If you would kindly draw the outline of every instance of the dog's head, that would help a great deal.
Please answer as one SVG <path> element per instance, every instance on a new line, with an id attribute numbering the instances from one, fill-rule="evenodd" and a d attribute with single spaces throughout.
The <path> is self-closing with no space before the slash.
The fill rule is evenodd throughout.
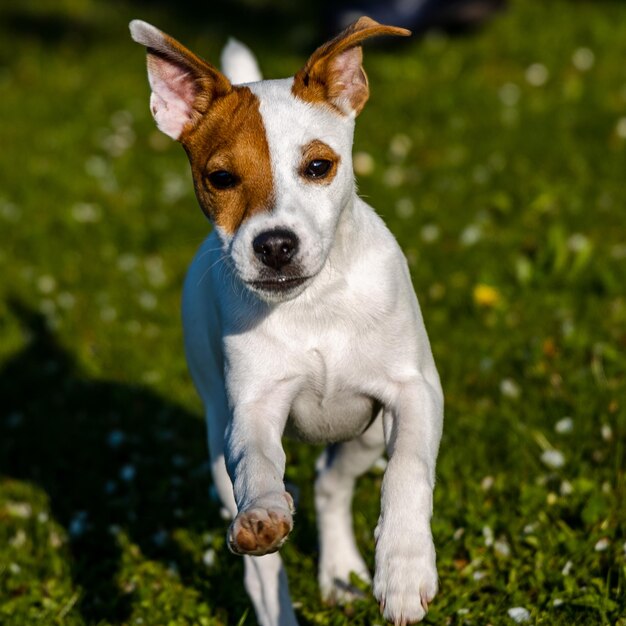
<path id="1" fill-rule="evenodd" d="M 190 161 L 196 194 L 202 209 L 213 223 L 241 281 L 266 301 L 281 301 L 297 296 L 322 269 L 331 249 L 339 216 L 354 194 L 351 152 L 354 120 L 367 101 L 369 93 L 367 79 L 362 67 L 361 42 L 376 35 L 410 35 L 405 29 L 382 25 L 364 16 L 332 40 L 317 49 L 294 78 L 234 85 L 223 73 L 156 28 L 142 21 L 131 21 L 132 38 L 147 47 L 149 80 L 152 90 L 150 108 L 160 130 L 182 143 Z"/>

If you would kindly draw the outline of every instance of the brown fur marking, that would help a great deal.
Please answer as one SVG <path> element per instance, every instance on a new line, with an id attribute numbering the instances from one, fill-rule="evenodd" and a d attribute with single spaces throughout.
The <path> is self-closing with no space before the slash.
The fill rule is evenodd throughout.
<path id="1" fill-rule="evenodd" d="M 180 139 L 189 157 L 196 192 L 201 208 L 219 228 L 228 234 L 233 234 L 245 219 L 258 212 L 271 209 L 273 198 L 273 186 L 269 148 L 257 98 L 248 87 L 234 86 L 229 93 L 212 101 L 196 125 L 183 133 Z M 237 178 L 238 182 L 234 187 L 220 190 L 213 187 L 206 176 L 218 170 L 226 170 Z"/>
<path id="2" fill-rule="evenodd" d="M 407 29 L 383 25 L 368 17 L 363 16 L 349 26 L 333 39 L 319 47 L 311 56 L 303 68 L 295 75 L 292 93 L 297 97 L 305 101 L 318 104 L 326 104 L 344 115 L 344 111 L 337 104 L 346 86 L 342 81 L 342 71 L 340 64 L 336 63 L 338 56 L 354 48 L 353 54 L 357 54 L 359 63 L 361 59 L 360 43 L 371 37 L 385 35 L 407 36 L 411 34 Z M 354 111 L 359 114 L 368 98 L 369 92 L 365 72 L 361 69 L 350 99 L 350 103 Z"/>

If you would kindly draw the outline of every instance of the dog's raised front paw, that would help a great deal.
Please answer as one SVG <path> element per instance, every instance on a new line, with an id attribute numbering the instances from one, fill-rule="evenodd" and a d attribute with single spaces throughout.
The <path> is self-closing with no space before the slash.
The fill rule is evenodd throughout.
<path id="1" fill-rule="evenodd" d="M 285 542 L 293 526 L 292 513 L 294 512 L 293 501 L 290 495 L 285 492 L 282 499 L 283 505 L 280 496 L 277 502 L 268 503 L 266 498 L 255 502 L 252 506 L 239 513 L 231 524 L 228 533 L 228 544 L 231 551 L 236 554 L 245 554 L 259 556 L 277 551 Z"/>
<path id="2" fill-rule="evenodd" d="M 438 583 L 434 546 L 430 535 L 420 535 L 409 542 L 400 541 L 399 537 L 393 539 L 380 533 L 378 537 L 376 555 L 376 568 L 372 592 L 380 604 L 382 615 L 396 626 L 400 626 L 421 621 L 427 613 L 429 604 L 437 593 Z"/>

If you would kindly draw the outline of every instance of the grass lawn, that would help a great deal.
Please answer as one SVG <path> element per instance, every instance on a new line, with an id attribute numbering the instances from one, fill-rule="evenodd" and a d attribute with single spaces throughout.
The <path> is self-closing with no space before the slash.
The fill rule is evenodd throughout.
<path id="1" fill-rule="evenodd" d="M 432 624 L 515 624 L 577 625 L 626 624 L 626 4 L 617 1 L 511 0 L 509 11 L 475 35 L 457 38 L 430 36 L 393 48 L 370 46 L 364 53 L 373 96 L 357 123 L 356 149 L 360 191 L 384 217 L 407 253 L 446 395 L 446 421 L 440 455 L 433 521 L 441 589 L 425 622 Z M 272 78 L 293 74 L 321 39 L 313 6 L 299 10 L 284 0 L 191 3 L 24 0 L 0 7 L 0 623 L 15 626 L 39 624 L 227 625 L 256 623 L 241 585 L 242 563 L 224 547 L 226 523 L 211 492 L 201 408 L 184 364 L 178 302 L 185 268 L 210 227 L 196 205 L 184 151 L 157 132 L 149 113 L 144 51 L 130 40 L 126 23 L 135 16 L 155 23 L 213 61 L 230 33 L 240 37 L 258 52 L 263 70 Z M 320 450 L 288 443 L 287 480 L 300 486 L 300 504 L 294 532 L 283 552 L 301 625 L 382 624 L 372 597 L 345 609 L 322 606 L 316 586 L 316 542 L 312 498 L 313 460 Z M 371 566 L 381 473 L 373 471 L 360 482 L 355 505 L 356 536 Z"/>

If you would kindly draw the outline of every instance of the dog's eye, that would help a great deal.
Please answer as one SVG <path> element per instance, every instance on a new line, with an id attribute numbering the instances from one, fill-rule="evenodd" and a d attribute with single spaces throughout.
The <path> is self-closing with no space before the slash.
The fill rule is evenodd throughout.
<path id="1" fill-rule="evenodd" d="M 309 162 L 306 166 L 304 170 L 304 176 L 311 178 L 323 178 L 330 171 L 332 164 L 331 160 L 323 159 L 316 159 Z"/>
<path id="2" fill-rule="evenodd" d="M 220 190 L 225 189 L 232 188 L 239 182 L 237 177 L 231 173 L 225 170 L 218 170 L 208 174 L 207 178 L 210 184 L 215 188 Z"/>

